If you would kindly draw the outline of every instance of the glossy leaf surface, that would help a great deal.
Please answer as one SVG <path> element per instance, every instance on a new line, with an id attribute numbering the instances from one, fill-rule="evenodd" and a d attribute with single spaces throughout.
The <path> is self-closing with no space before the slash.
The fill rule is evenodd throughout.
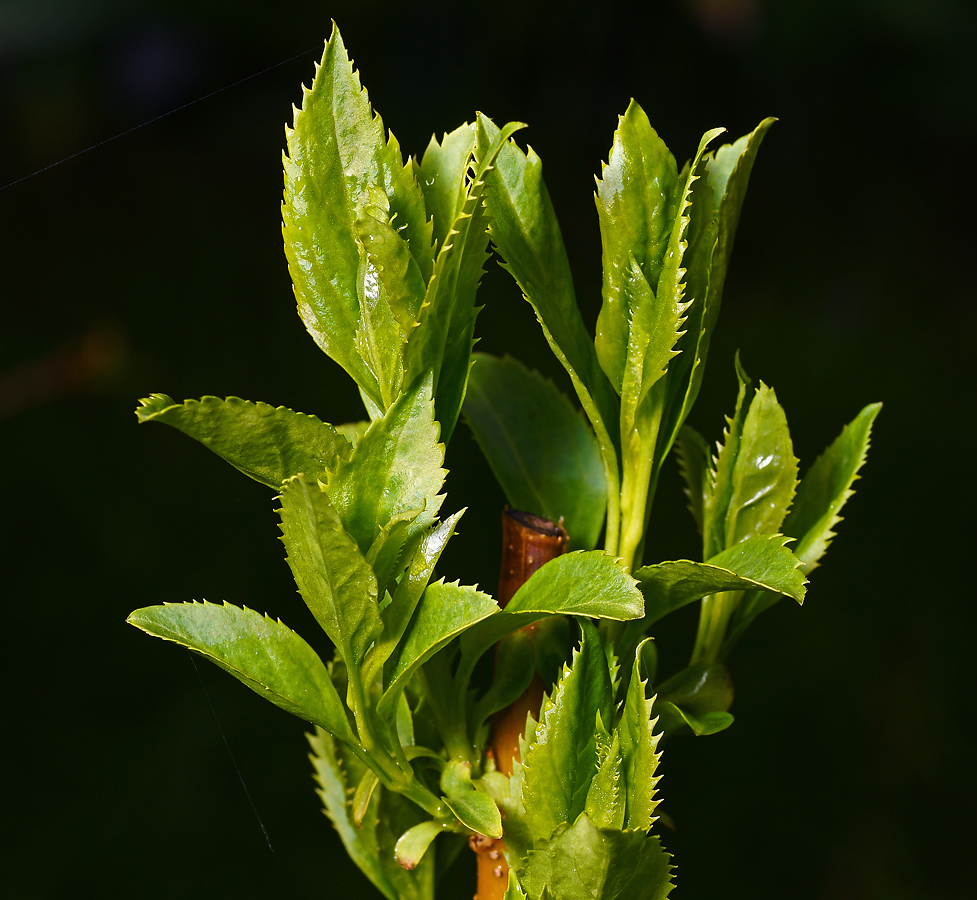
<path id="1" fill-rule="evenodd" d="M 501 838 L 503 832 L 501 815 L 498 807 L 489 795 L 475 789 L 449 798 L 444 798 L 445 803 L 464 826 L 477 834 L 481 834 L 494 838 Z"/>
<path id="2" fill-rule="evenodd" d="M 257 693 L 289 712 L 348 741 L 354 740 L 345 709 L 322 661 L 304 640 L 280 622 L 246 608 L 202 603 L 165 604 L 136 610 L 126 619 L 129 623 L 152 635 L 181 645 L 209 659 Z"/>
<path id="3" fill-rule="evenodd" d="M 387 227 L 384 242 L 402 242 L 425 285 L 433 269 L 433 250 L 423 195 L 410 166 L 405 166 L 396 139 L 385 136 L 382 120 L 373 114 L 368 98 L 353 71 L 339 32 L 334 29 L 311 89 L 303 88 L 303 108 L 294 112 L 294 127 L 286 130 L 289 156 L 284 157 L 285 199 L 282 207 L 286 253 L 301 317 L 318 344 L 347 371 L 377 405 L 386 408 L 379 383 L 388 372 L 373 369 L 376 359 L 356 352 L 370 328 L 369 315 L 364 316 L 361 301 L 383 303 L 395 320 L 412 321 L 423 296 L 398 299 L 380 295 L 383 282 L 394 285 L 393 269 L 402 276 L 404 259 L 379 249 L 369 235 Z M 377 349 L 385 355 L 391 350 L 382 337 Z M 382 318 L 387 312 L 373 310 Z"/>
<path id="4" fill-rule="evenodd" d="M 511 357 L 499 358 L 476 353 L 464 408 L 465 416 L 511 506 L 563 524 L 570 537 L 570 549 L 592 549 L 597 543 L 606 508 L 606 486 L 599 445 L 584 419 L 553 384 Z"/>
<path id="5" fill-rule="evenodd" d="M 348 533 L 324 491 L 297 476 L 283 486 L 281 497 L 282 538 L 287 551 L 287 560 L 303 599 L 350 669 L 359 668 L 368 648 L 380 632 L 381 624 L 377 601 L 377 584 L 372 570 Z"/>
<path id="6" fill-rule="evenodd" d="M 328 481 L 327 492 L 346 529 L 364 553 L 368 552 L 383 528 L 398 516 L 417 510 L 406 531 L 405 539 L 423 533 L 433 524 L 443 499 L 439 494 L 446 473 L 442 466 L 445 448 L 438 443 L 439 429 L 434 417 L 431 376 L 427 376 L 398 398 L 383 418 L 373 422 L 357 444 L 348 460 L 340 463 Z"/>
<path id="7" fill-rule="evenodd" d="M 136 414 L 140 422 L 158 421 L 170 425 L 198 441 L 251 478 L 277 490 L 285 479 L 303 473 L 311 479 L 324 479 L 328 471 L 348 456 L 352 448 L 349 442 L 331 426 L 314 417 L 262 403 L 254 403 L 234 397 L 223 399 L 209 396 L 179 404 L 164 394 L 155 394 L 142 400 Z"/>

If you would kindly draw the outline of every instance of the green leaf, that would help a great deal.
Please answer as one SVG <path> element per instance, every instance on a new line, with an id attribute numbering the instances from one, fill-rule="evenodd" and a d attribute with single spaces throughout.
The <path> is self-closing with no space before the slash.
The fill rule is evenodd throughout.
<path id="1" fill-rule="evenodd" d="M 136 412 L 139 422 L 159 421 L 172 426 L 198 441 L 254 480 L 277 490 L 286 479 L 303 472 L 309 479 L 325 478 L 327 472 L 348 456 L 351 450 L 349 442 L 330 425 L 323 423 L 315 417 L 262 403 L 252 403 L 232 396 L 225 400 L 209 396 L 179 404 L 164 394 L 154 394 L 142 400 Z"/>
<path id="2" fill-rule="evenodd" d="M 361 324 L 360 291 L 363 236 L 357 225 L 365 210 L 393 229 L 407 247 L 425 285 L 433 269 L 433 246 L 422 193 L 410 165 L 405 166 L 395 137 L 385 138 L 382 120 L 373 114 L 367 95 L 353 71 L 339 32 L 334 29 L 311 89 L 303 88 L 302 109 L 294 111 L 294 127 L 286 130 L 288 154 L 284 159 L 285 197 L 282 209 L 286 253 L 301 317 L 319 346 L 345 369 L 377 405 L 383 404 L 376 375 L 357 352 L 356 336 Z"/>
<path id="3" fill-rule="evenodd" d="M 680 431 L 675 445 L 679 467 L 686 484 L 685 492 L 688 499 L 688 505 L 700 534 L 703 534 L 703 506 L 710 464 L 708 445 L 702 435 L 690 427 L 684 426 Z"/>
<path id="4" fill-rule="evenodd" d="M 449 798 L 443 798 L 445 803 L 465 827 L 478 834 L 485 835 L 492 838 L 501 838 L 503 833 L 501 815 L 498 807 L 488 794 L 472 789 L 471 791 Z"/>
<path id="5" fill-rule="evenodd" d="M 404 574 L 396 588 L 390 601 L 381 611 L 383 633 L 370 652 L 367 667 L 371 672 L 376 671 L 385 663 L 401 639 L 414 613 L 415 608 L 434 573 L 435 567 L 446 544 L 454 534 L 457 524 L 465 510 L 461 510 L 443 522 L 432 527 L 415 550 Z"/>
<path id="6" fill-rule="evenodd" d="M 457 583 L 445 584 L 442 580 L 427 587 L 401 641 L 385 666 L 387 674 L 384 680 L 387 688 L 377 707 L 380 716 L 386 716 L 394 709 L 393 705 L 417 668 L 430 658 L 454 637 L 470 628 L 474 624 L 498 612 L 498 606 L 491 597 L 470 586 L 462 586 Z"/>
<path id="7" fill-rule="evenodd" d="M 704 372 L 712 333 L 718 319 L 723 288 L 739 217 L 756 154 L 767 131 L 776 119 L 769 118 L 762 121 L 752 133 L 741 138 L 731 145 L 723 145 L 713 154 L 705 154 L 698 169 L 698 180 L 692 191 L 691 220 L 687 255 L 687 292 L 693 303 L 688 312 L 687 333 L 677 345 L 682 354 L 672 363 L 668 403 L 660 451 L 661 460 L 676 437 L 697 397 Z"/>
<path id="8" fill-rule="evenodd" d="M 510 868 L 508 879 L 507 889 L 502 900 L 527 900 L 526 896 L 519 884 L 514 870 Z"/>
<path id="9" fill-rule="evenodd" d="M 509 123 L 497 137 L 495 143 L 479 160 L 472 178 L 467 184 L 464 200 L 439 251 L 433 276 L 429 284 L 417 325 L 409 340 L 406 355 L 408 378 L 413 379 L 428 371 L 433 371 L 436 396 L 437 416 L 442 425 L 445 442 L 452 434 L 465 395 L 471 362 L 474 324 L 478 311 L 475 305 L 475 298 L 488 256 L 487 218 L 482 199 L 485 188 L 484 175 L 498 151 L 512 133 L 522 127 L 521 123 Z"/>
<path id="10" fill-rule="evenodd" d="M 718 733 L 726 729 L 733 724 L 734 718 L 730 713 L 723 711 L 715 711 L 697 716 L 668 701 L 662 701 L 659 705 L 658 710 L 663 733 L 670 734 L 682 731 L 687 726 L 697 736 L 706 736 Z"/>
<path id="11" fill-rule="evenodd" d="M 800 538 L 793 552 L 802 562 L 802 571 L 806 574 L 815 569 L 834 536 L 833 528 L 841 519 L 840 510 L 853 492 L 852 487 L 867 454 L 872 423 L 881 408 L 881 404 L 873 404 L 864 408 L 815 462 L 801 481 L 792 509 L 782 525 L 785 531 Z M 731 629 L 723 649 L 723 656 L 728 655 L 751 622 L 761 613 L 775 604 L 779 597 L 766 591 L 752 591 L 746 594 L 736 610 Z"/>
<path id="12" fill-rule="evenodd" d="M 626 796 L 619 735 L 616 731 L 612 738 L 604 734 L 608 744 L 603 749 L 598 742 L 598 770 L 588 791 L 585 807 L 585 812 L 598 828 L 611 828 L 623 831 L 626 808 Z"/>
<path id="13" fill-rule="evenodd" d="M 558 522 L 562 518 L 573 548 L 593 549 L 601 532 L 606 504 L 606 486 L 599 445 L 585 421 L 553 384 L 511 357 L 498 358 L 477 353 L 463 412 L 511 506 Z"/>
<path id="14" fill-rule="evenodd" d="M 381 624 L 377 601 L 377 586 L 374 574 L 343 525 L 325 492 L 298 476 L 284 483 L 281 496 L 282 539 L 287 549 L 287 560 L 303 599 L 351 671 L 358 669 L 368 648 L 380 632 Z"/>
<path id="15" fill-rule="evenodd" d="M 415 868 L 424 856 L 433 841 L 444 829 L 440 823 L 433 821 L 425 821 L 417 824 L 403 834 L 396 843 L 394 854 L 397 861 L 404 869 L 411 870 Z"/>
<path id="16" fill-rule="evenodd" d="M 690 665 L 658 686 L 658 698 L 659 728 L 666 735 L 682 730 L 687 726 L 698 736 L 715 733 L 728 727 L 734 719 L 728 712 L 734 696 L 733 684 L 728 670 L 720 663 L 701 660 Z"/>
<path id="17" fill-rule="evenodd" d="M 562 614 L 621 620 L 635 619 L 643 614 L 643 600 L 634 580 L 617 561 L 601 550 L 571 552 L 552 560 L 539 569 L 519 588 L 506 606 L 506 612 L 511 613 L 546 611 L 551 614 Z"/>
<path id="18" fill-rule="evenodd" d="M 434 239 L 439 249 L 444 246 L 452 226 L 458 217 L 468 197 L 467 187 L 468 175 L 475 139 L 474 126 L 466 122 L 450 133 L 445 133 L 440 144 L 433 135 L 419 165 L 415 165 L 415 171 L 425 198 L 426 209 L 433 220 Z"/>
<path id="19" fill-rule="evenodd" d="M 548 837 L 562 824 L 572 822 L 584 810 L 589 790 L 597 768 L 597 750 L 595 732 L 598 714 L 602 721 L 609 721 L 613 711 L 613 693 L 604 650 L 597 629 L 586 620 L 581 620 L 582 635 L 579 650 L 575 651 L 570 666 L 565 667 L 552 696 L 544 699 L 535 735 L 523 757 L 523 799 L 526 810 L 526 821 L 536 839 Z"/>
<path id="20" fill-rule="evenodd" d="M 641 617 L 643 610 L 643 599 L 634 580 L 617 561 L 602 551 L 577 551 L 558 557 L 542 566 L 519 588 L 506 607 L 468 629 L 461 637 L 461 657 L 456 674 L 457 685 L 463 695 L 474 667 L 481 655 L 507 634 L 549 615 L 571 615 L 624 620 Z"/>
<path id="21" fill-rule="evenodd" d="M 738 454 L 744 419 L 747 409 L 743 404 L 750 380 L 740 365 L 737 354 L 735 367 L 738 381 L 738 392 L 733 416 L 726 418 L 727 426 L 712 467 L 708 474 L 707 486 L 703 500 L 703 558 L 710 558 L 726 548 L 726 521 L 733 489 L 733 471 Z"/>
<path id="22" fill-rule="evenodd" d="M 723 591 L 761 589 L 774 591 L 802 602 L 806 583 L 797 558 L 785 545 L 791 539 L 780 535 L 761 535 L 747 539 L 703 563 L 685 560 L 669 561 L 639 569 L 635 574 L 645 599 L 645 615 L 641 622 L 642 631 L 669 613 L 706 596 Z"/>
<path id="23" fill-rule="evenodd" d="M 405 540 L 425 532 L 433 524 L 443 499 L 438 493 L 444 481 L 444 448 L 438 441 L 438 426 L 434 419 L 431 376 L 429 374 L 396 400 L 383 418 L 374 422 L 360 439 L 348 460 L 341 462 L 327 482 L 327 492 L 347 531 L 355 539 L 362 553 L 367 553 L 385 526 L 399 516 L 412 510 L 422 510 L 406 529 Z"/>
<path id="24" fill-rule="evenodd" d="M 640 831 L 623 831 L 599 828 L 583 813 L 572 825 L 560 830 L 549 840 L 538 842 L 525 868 L 516 873 L 529 898 L 539 900 L 545 890 L 551 898 L 562 900 L 662 900 L 668 896 L 672 888 L 670 857 L 664 850 L 656 837 L 646 835 Z"/>
<path id="25" fill-rule="evenodd" d="M 523 293 L 534 309 L 548 343 L 569 374 L 582 406 L 593 426 L 600 446 L 611 497 L 616 504 L 617 463 L 617 404 L 613 389 L 600 366 L 594 345 L 584 325 L 577 305 L 566 251 L 548 192 L 542 178 L 542 162 L 532 149 L 525 154 L 510 140 L 500 150 L 493 167 L 486 175 L 486 206 L 491 217 L 490 232 L 494 244 Z M 499 136 L 499 130 L 486 116 L 479 116 L 476 126 L 476 159 L 481 160 Z"/>
<path id="26" fill-rule="evenodd" d="M 805 575 L 816 567 L 835 535 L 833 528 L 843 519 L 838 513 L 854 492 L 852 486 L 866 458 L 872 425 L 881 408 L 880 402 L 865 407 L 813 464 L 800 482 L 792 510 L 784 523 L 784 532 L 798 538 L 795 554 L 802 560 Z"/>
<path id="27" fill-rule="evenodd" d="M 760 382 L 744 421 L 732 477 L 732 491 L 726 516 L 725 547 L 730 547 L 748 537 L 779 532 L 794 495 L 797 483 L 798 462 L 794 455 L 786 417 L 773 390 Z"/>
<path id="28" fill-rule="evenodd" d="M 660 735 L 653 732 L 658 719 L 651 719 L 653 699 L 646 699 L 647 681 L 641 678 L 642 645 L 636 651 L 630 682 L 615 737 L 619 737 L 627 794 L 627 812 L 626 829 L 648 831 L 655 820 L 654 812 L 659 802 L 654 799 L 655 789 L 660 777 L 655 774 L 661 754 L 656 751 Z"/>
<path id="29" fill-rule="evenodd" d="M 528 687 L 536 670 L 536 651 L 532 635 L 521 629 L 510 633 L 500 641 L 497 647 L 493 682 L 490 688 L 476 703 L 471 716 L 471 733 L 475 736 L 488 717 L 512 704 L 523 694 Z"/>
<path id="30" fill-rule="evenodd" d="M 349 742 L 354 740 L 346 711 L 324 665 L 313 649 L 299 636 L 280 622 L 246 608 L 193 602 L 149 607 L 133 611 L 127 622 L 156 637 L 179 644 L 205 657 L 232 675 L 255 692 L 289 712 L 328 731 Z"/>
<path id="31" fill-rule="evenodd" d="M 311 748 L 310 760 L 313 764 L 318 794 L 323 804 L 325 813 L 333 824 L 350 858 L 388 900 L 401 900 L 397 890 L 387 877 L 380 862 L 375 832 L 375 821 L 354 823 L 349 802 L 346 774 L 332 736 L 318 727 L 315 734 L 306 734 Z M 353 760 L 355 764 L 367 771 L 358 760 Z"/>
<path id="32" fill-rule="evenodd" d="M 674 158 L 651 126 L 642 108 L 632 99 L 624 116 L 620 117 L 607 163 L 602 166 L 596 198 L 603 251 L 603 303 L 597 323 L 596 351 L 603 369 L 619 394 L 622 390 L 633 312 L 630 267 L 637 264 L 652 294 L 661 275 L 663 259 L 677 212 L 680 196 L 677 167 Z"/>

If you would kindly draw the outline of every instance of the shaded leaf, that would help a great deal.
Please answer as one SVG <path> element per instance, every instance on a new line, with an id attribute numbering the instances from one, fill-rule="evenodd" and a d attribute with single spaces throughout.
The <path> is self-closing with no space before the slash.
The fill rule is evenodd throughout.
<path id="1" fill-rule="evenodd" d="M 685 492 L 688 499 L 688 505 L 700 534 L 703 534 L 703 506 L 710 464 L 708 446 L 701 434 L 687 426 L 683 426 L 679 433 L 675 446 L 680 470 L 686 485 Z"/>
<path id="2" fill-rule="evenodd" d="M 345 708 L 322 661 L 306 642 L 283 624 L 246 608 L 195 602 L 148 607 L 134 611 L 126 621 L 153 636 L 179 644 L 207 658 L 257 693 L 289 712 L 350 742 L 354 740 Z"/>
<path id="3" fill-rule="evenodd" d="M 410 870 L 415 868 L 424 856 L 433 841 L 444 829 L 440 824 L 434 821 L 425 821 L 417 824 L 403 834 L 397 841 L 395 848 L 395 857 L 400 865 L 405 869 Z"/>
<path id="4" fill-rule="evenodd" d="M 794 455 L 786 418 L 773 390 L 760 382 L 745 418 L 732 474 L 732 491 L 726 516 L 725 547 L 729 548 L 748 537 L 779 532 L 794 495 L 797 483 L 798 462 Z"/>
<path id="5" fill-rule="evenodd" d="M 287 478 L 303 473 L 310 479 L 324 479 L 328 471 L 349 456 L 352 448 L 347 440 L 330 425 L 323 423 L 315 417 L 262 403 L 254 403 L 231 396 L 224 400 L 209 396 L 179 404 L 164 394 L 154 394 L 142 400 L 136 414 L 140 422 L 159 421 L 176 428 L 199 442 L 253 479 L 277 490 Z"/>
<path id="6" fill-rule="evenodd" d="M 714 711 L 697 716 L 668 701 L 663 701 L 659 704 L 658 709 L 661 727 L 664 734 L 670 734 L 682 731 L 686 726 L 697 736 L 705 736 L 717 733 L 724 730 L 733 724 L 734 718 L 732 714 L 724 711 Z"/>
<path id="7" fill-rule="evenodd" d="M 592 549 L 598 541 L 606 506 L 606 486 L 599 445 L 585 421 L 553 384 L 511 357 L 499 358 L 476 353 L 464 410 L 465 416 L 511 506 L 557 522 L 562 518 L 573 548 Z"/>
<path id="8" fill-rule="evenodd" d="M 577 305 L 566 251 L 548 192 L 542 178 L 542 162 L 531 148 L 525 154 L 510 140 L 500 150 L 493 167 L 486 175 L 486 206 L 491 217 L 490 232 L 493 243 L 540 321 L 544 334 L 554 353 L 567 370 L 582 405 L 595 430 L 608 478 L 617 480 L 617 402 L 612 388 L 599 364 L 594 345 L 584 325 Z M 476 126 L 476 159 L 481 159 L 499 136 L 499 130 L 486 116 L 479 116 Z"/>

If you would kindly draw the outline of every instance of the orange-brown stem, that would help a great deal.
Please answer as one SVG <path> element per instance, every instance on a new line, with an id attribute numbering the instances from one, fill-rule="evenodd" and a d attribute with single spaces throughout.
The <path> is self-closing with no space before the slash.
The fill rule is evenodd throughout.
<path id="1" fill-rule="evenodd" d="M 522 584 L 543 564 L 566 552 L 568 537 L 561 524 L 522 511 L 506 510 L 503 515 L 503 550 L 498 601 L 503 608 Z M 509 707 L 493 717 L 489 747 L 498 770 L 508 777 L 512 774 L 514 761 L 519 759 L 519 738 L 523 733 L 528 713 L 538 716 L 545 688 L 538 674 L 534 673 L 532 681 L 524 694 Z M 504 854 L 504 842 L 479 835 L 470 838 L 470 845 L 477 857 L 477 891 L 474 900 L 502 900 L 508 881 L 508 868 Z"/>

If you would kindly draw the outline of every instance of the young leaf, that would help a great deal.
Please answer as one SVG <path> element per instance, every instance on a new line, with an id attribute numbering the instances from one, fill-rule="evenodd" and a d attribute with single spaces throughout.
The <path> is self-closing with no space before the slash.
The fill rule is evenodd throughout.
<path id="1" fill-rule="evenodd" d="M 474 126 L 466 122 L 450 133 L 445 133 L 440 144 L 433 135 L 419 165 L 415 164 L 415 172 L 425 198 L 426 209 L 433 222 L 434 239 L 439 250 L 446 243 L 451 227 L 456 220 L 467 198 L 467 177 L 471 161 L 475 138 Z"/>
<path id="2" fill-rule="evenodd" d="M 491 597 L 470 586 L 462 586 L 456 583 L 446 585 L 442 580 L 427 587 L 399 645 L 386 663 L 385 669 L 387 674 L 384 680 L 387 688 L 378 705 L 378 711 L 381 716 L 387 716 L 394 709 L 393 705 L 417 668 L 430 658 L 454 637 L 468 629 L 474 624 L 498 612 L 498 606 Z"/>
<path id="3" fill-rule="evenodd" d="M 315 734 L 306 734 L 312 751 L 310 757 L 318 786 L 317 792 L 323 804 L 325 813 L 333 824 L 350 858 L 388 900 L 401 900 L 397 890 L 387 877 L 380 862 L 380 855 L 376 840 L 375 821 L 369 821 L 366 815 L 359 823 L 354 823 L 348 799 L 347 775 L 341 763 L 337 748 L 331 735 L 317 727 Z"/>
<path id="4" fill-rule="evenodd" d="M 434 419 L 432 396 L 432 379 L 430 373 L 397 399 L 382 419 L 373 422 L 354 449 L 349 459 L 341 462 L 329 478 L 326 490 L 346 529 L 364 553 L 368 552 L 384 527 L 401 514 L 414 510 L 422 510 L 406 529 L 405 539 L 421 534 L 433 524 L 443 499 L 438 493 L 444 481 L 444 448 L 438 441 L 438 426 Z"/>
<path id="5" fill-rule="evenodd" d="M 715 711 L 702 714 L 697 716 L 688 710 L 684 709 L 669 701 L 662 701 L 658 708 L 661 728 L 663 734 L 671 734 L 682 731 L 687 726 L 697 736 L 708 736 L 724 730 L 732 725 L 734 720 L 733 715 L 725 711 Z"/>
<path id="6" fill-rule="evenodd" d="M 626 808 L 625 780 L 623 775 L 619 733 L 615 731 L 613 738 L 607 737 L 608 744 L 604 752 L 598 745 L 598 770 L 588 791 L 585 807 L 585 812 L 598 828 L 611 828 L 623 831 Z"/>
<path id="7" fill-rule="evenodd" d="M 404 833 L 396 842 L 394 854 L 397 861 L 405 870 L 411 870 L 415 868 L 424 856 L 433 841 L 444 829 L 438 822 L 432 821 L 420 822 Z"/>
<path id="8" fill-rule="evenodd" d="M 602 166 L 596 197 L 603 252 L 603 304 L 597 322 L 596 351 L 603 369 L 616 390 L 621 393 L 633 314 L 632 293 L 628 286 L 630 265 L 637 264 L 653 294 L 661 274 L 663 259 L 675 219 L 680 195 L 677 167 L 673 156 L 651 126 L 642 108 L 632 99 L 624 116 L 620 117 L 607 163 Z"/>
<path id="9" fill-rule="evenodd" d="M 453 535 L 464 510 L 462 510 L 432 528 L 424 537 L 412 555 L 411 560 L 390 601 L 381 611 L 383 633 L 370 652 L 367 666 L 371 672 L 376 671 L 385 663 L 403 635 L 418 603 L 434 572 L 435 567 L 445 546 Z"/>
<path id="10" fill-rule="evenodd" d="M 492 219 L 489 228 L 493 243 L 537 316 L 550 347 L 567 371 L 599 442 L 608 485 L 608 503 L 617 504 L 618 467 L 616 449 L 618 439 L 617 404 L 613 389 L 600 366 L 594 346 L 583 323 L 576 301 L 568 260 L 557 220 L 542 175 L 542 162 L 532 149 L 525 154 L 510 140 L 500 150 L 493 167 L 486 175 L 486 207 Z M 476 126 L 476 159 L 481 160 L 500 134 L 499 129 L 486 116 L 479 116 Z M 608 523 L 616 528 L 616 516 L 611 516 Z"/>
<path id="11" fill-rule="evenodd" d="M 670 857 L 664 850 L 657 838 L 641 832 L 599 828 L 583 813 L 572 825 L 557 832 L 551 839 L 538 842 L 525 867 L 516 873 L 528 896 L 534 900 L 540 900 L 545 890 L 552 899 L 566 900 L 665 900 L 672 888 Z"/>
<path id="12" fill-rule="evenodd" d="M 449 798 L 443 798 L 443 801 L 465 827 L 478 834 L 482 834 L 494 838 L 501 838 L 503 833 L 501 815 L 498 807 L 488 794 L 473 789 L 462 794 Z"/>
<path id="13" fill-rule="evenodd" d="M 474 324 L 478 311 L 475 305 L 475 297 L 488 255 L 487 219 L 482 200 L 485 187 L 484 174 L 509 136 L 520 127 L 522 123 L 509 123 L 498 136 L 495 143 L 479 161 L 471 180 L 467 182 L 463 202 L 440 249 L 416 327 L 410 336 L 405 355 L 408 379 L 412 380 L 429 370 L 433 373 L 436 397 L 437 418 L 442 425 L 445 442 L 450 438 L 464 399 L 471 362 Z"/>
<path id="14" fill-rule="evenodd" d="M 380 632 L 381 625 L 377 601 L 377 586 L 375 576 L 351 537 L 344 529 L 339 516 L 323 490 L 300 477 L 295 477 L 284 484 L 281 496 L 282 539 L 287 549 L 287 560 L 303 599 L 351 671 L 358 669 L 370 645 Z"/>
<path id="15" fill-rule="evenodd" d="M 126 621 L 152 635 L 184 646 L 210 660 L 257 693 L 289 712 L 330 732 L 348 742 L 355 741 L 346 712 L 323 662 L 306 642 L 283 624 L 246 608 L 195 602 L 148 607 L 134 611 Z"/>
<path id="16" fill-rule="evenodd" d="M 730 145 L 723 145 L 713 154 L 704 154 L 699 170 L 700 178 L 693 188 L 687 269 L 687 292 L 693 302 L 688 314 L 687 332 L 678 345 L 681 354 L 673 363 L 669 386 L 668 407 L 664 419 L 660 456 L 662 460 L 675 439 L 698 395 L 704 371 L 712 333 L 718 319 L 724 282 L 737 226 L 749 179 L 758 149 L 768 129 L 777 120 L 769 118 L 762 121 L 754 131 Z"/>
<path id="17" fill-rule="evenodd" d="M 841 521 L 840 510 L 854 492 L 852 486 L 866 458 L 872 425 L 881 407 L 880 402 L 866 406 L 814 463 L 800 482 L 793 507 L 783 526 L 786 533 L 799 538 L 795 553 L 803 562 L 804 572 L 808 573 L 816 567 L 835 535 L 833 528 Z"/>
<path id="18" fill-rule="evenodd" d="M 786 595 L 802 603 L 806 584 L 797 558 L 785 545 L 790 539 L 780 535 L 760 535 L 745 540 L 703 563 L 685 560 L 669 561 L 639 569 L 635 573 L 645 600 L 645 616 L 640 622 L 641 631 L 678 608 L 712 594 L 723 591 L 763 589 Z"/>
<path id="19" fill-rule="evenodd" d="M 750 381 L 736 357 L 736 372 L 739 386 L 733 417 L 728 417 L 723 442 L 718 448 L 718 452 L 711 467 L 703 500 L 703 558 L 710 559 L 726 547 L 726 521 L 733 489 L 733 471 L 738 454 L 746 408 L 743 403 Z"/>
<path id="20" fill-rule="evenodd" d="M 773 390 L 760 382 L 745 418 L 732 475 L 732 489 L 726 520 L 725 547 L 729 548 L 748 537 L 779 531 L 795 493 L 797 482 L 798 461 L 794 455 L 786 418 Z"/>
<path id="21" fill-rule="evenodd" d="M 556 521 L 563 519 L 573 549 L 595 547 L 603 522 L 606 504 L 606 486 L 599 445 L 585 421 L 553 384 L 511 357 L 498 358 L 476 353 L 464 409 L 465 416 L 511 506 Z"/>
<path id="22" fill-rule="evenodd" d="M 584 809 L 590 786 L 597 768 L 597 750 L 595 732 L 598 714 L 602 721 L 609 721 L 613 711 L 613 693 L 605 655 L 597 629 L 585 620 L 581 620 L 582 635 L 579 650 L 575 650 L 570 667 L 565 667 L 550 699 L 545 697 L 534 737 L 523 757 L 523 799 L 526 810 L 526 821 L 536 839 L 549 837 L 561 824 L 573 822 Z"/>
<path id="23" fill-rule="evenodd" d="M 728 710 L 733 701 L 734 691 L 730 675 L 726 667 L 720 663 L 701 660 L 691 664 L 658 686 L 658 710 L 660 717 L 660 730 L 666 734 L 683 729 L 687 724 L 696 735 L 711 734 L 727 727 L 734 721 Z"/>
<path id="24" fill-rule="evenodd" d="M 362 321 L 358 281 L 362 280 L 361 252 L 364 248 L 363 234 L 357 224 L 366 210 L 396 231 L 397 238 L 405 243 L 425 285 L 433 269 L 433 250 L 423 197 L 410 166 L 404 166 L 398 142 L 392 135 L 386 138 L 380 116 L 374 116 L 367 96 L 354 72 L 337 28 L 333 31 L 311 89 L 303 88 L 302 110 L 294 110 L 294 127 L 286 130 L 289 155 L 284 157 L 285 197 L 282 209 L 286 253 L 301 317 L 320 347 L 347 370 L 375 404 L 384 405 L 376 376 L 357 352 L 357 335 Z M 389 258 L 375 253 L 377 275 Z"/>
<path id="25" fill-rule="evenodd" d="M 661 754 L 656 752 L 660 736 L 653 732 L 658 719 L 651 719 L 653 699 L 645 699 L 647 681 L 641 678 L 642 646 L 638 645 L 630 681 L 620 720 L 614 735 L 619 739 L 627 794 L 627 830 L 639 830 L 647 832 L 655 820 L 654 813 L 659 801 L 654 799 L 655 789 L 660 777 L 655 774 Z"/>
<path id="26" fill-rule="evenodd" d="M 350 455 L 351 444 L 330 425 L 323 423 L 315 417 L 262 403 L 253 403 L 231 396 L 225 400 L 210 396 L 177 404 L 166 394 L 153 394 L 150 398 L 142 399 L 136 413 L 139 422 L 159 421 L 176 428 L 199 442 L 253 479 L 277 490 L 286 479 L 303 472 L 310 479 L 325 478 L 327 472 Z"/>

